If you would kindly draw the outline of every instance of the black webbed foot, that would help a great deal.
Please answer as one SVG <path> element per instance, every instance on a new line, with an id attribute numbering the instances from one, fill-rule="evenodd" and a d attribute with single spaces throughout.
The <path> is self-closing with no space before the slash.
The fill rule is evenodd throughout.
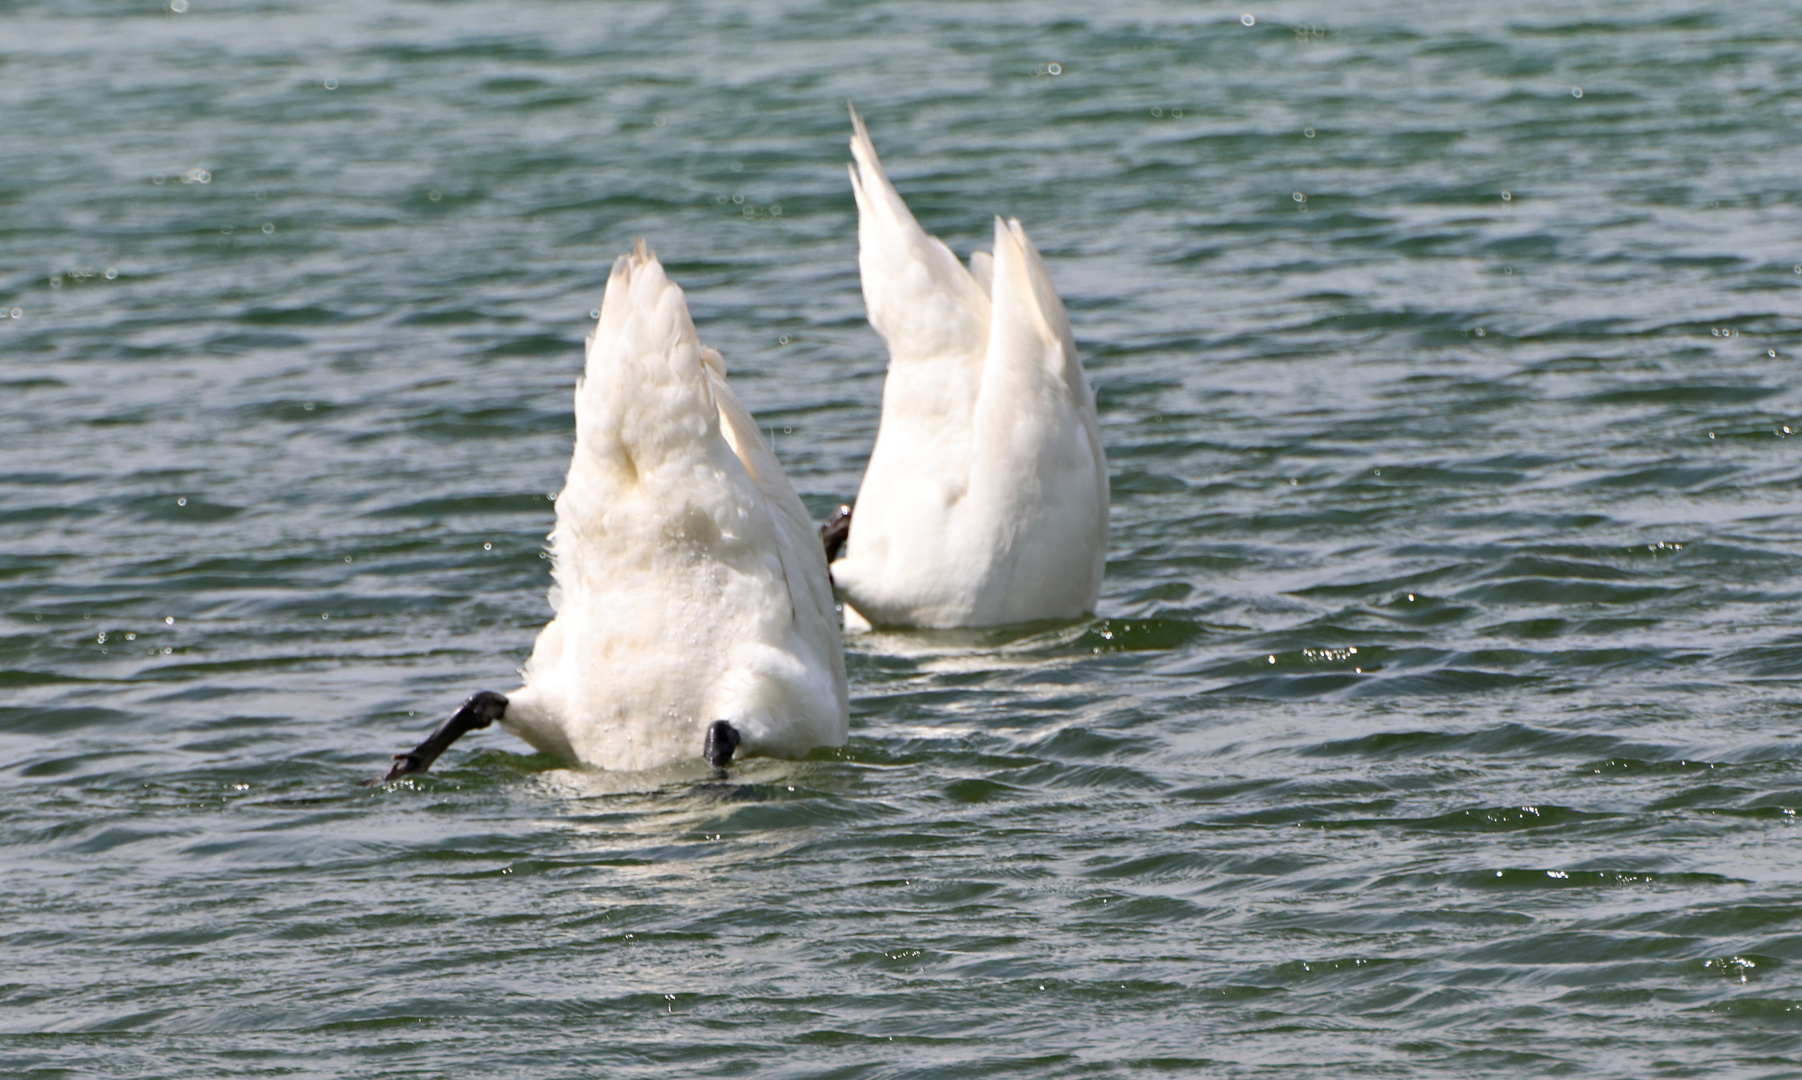
<path id="1" fill-rule="evenodd" d="M 366 787 L 389 782 L 411 774 L 425 772 L 438 757 L 466 732 L 487 727 L 504 715 L 509 701 L 505 696 L 492 691 L 482 691 L 471 696 L 443 723 L 429 736 L 411 751 L 394 755 L 394 764 L 383 777 L 366 781 Z"/>
<path id="2" fill-rule="evenodd" d="M 742 740 L 741 734 L 726 720 L 716 720 L 708 727 L 703 750 L 703 755 L 710 764 L 722 774 Z"/>
<path id="3" fill-rule="evenodd" d="M 820 536 L 828 564 L 837 559 L 847 540 L 853 512 L 853 507 L 849 504 L 840 504 L 820 528 Z"/>

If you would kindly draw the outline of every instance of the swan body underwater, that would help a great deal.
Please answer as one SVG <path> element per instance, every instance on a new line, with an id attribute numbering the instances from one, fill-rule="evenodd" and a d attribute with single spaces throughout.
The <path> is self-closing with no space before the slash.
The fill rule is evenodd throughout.
<path id="1" fill-rule="evenodd" d="M 1017 219 L 995 219 L 993 252 L 974 252 L 967 269 L 944 243 L 922 229 L 883 170 L 862 120 L 853 108 L 851 181 L 859 215 L 859 265 L 868 319 L 890 351 L 878 433 L 854 507 L 841 507 L 820 531 L 830 564 L 851 627 L 854 613 L 873 625 L 951 628 L 1075 618 L 1093 610 L 1105 569 L 1109 484 L 1093 395 L 1079 360 L 1066 312 L 1038 253 Z"/>
<path id="2" fill-rule="evenodd" d="M 843 745 L 848 732 L 848 696 L 841 634 L 823 551 L 809 516 L 752 418 L 728 386 L 720 353 L 700 343 L 683 295 L 642 240 L 614 263 L 575 395 L 576 443 L 550 538 L 553 618 L 539 634 L 517 691 L 476 693 L 415 750 L 398 756 L 382 782 L 422 771 L 463 733 L 495 723 L 550 755 L 612 770 L 647 770 L 701 757 L 722 769 L 736 752 L 797 758 L 816 747 Z"/>

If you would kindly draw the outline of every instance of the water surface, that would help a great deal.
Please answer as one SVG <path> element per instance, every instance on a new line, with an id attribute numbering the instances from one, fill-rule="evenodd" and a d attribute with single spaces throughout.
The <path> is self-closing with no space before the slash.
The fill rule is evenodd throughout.
<path id="1" fill-rule="evenodd" d="M 1802 694 L 1799 329 L 1802 25 L 1780 8 L 1675 3 L 1219 5 L 346 3 L 0 4 L 0 845 L 0 1072 L 27 1077 L 405 1076 L 1802 1076 Z M 855 101 L 921 222 L 966 254 L 1005 212 L 1023 219 L 1064 291 L 1097 395 L 1115 484 L 1109 571 L 1096 619 L 1078 624 L 851 638 L 852 741 L 802 762 L 749 761 L 722 785 L 695 769 L 626 777 L 566 768 L 493 731 L 464 741 L 422 779 L 359 788 L 473 688 L 506 689 L 548 612 L 543 545 L 572 440 L 571 388 L 610 262 L 642 234 L 657 248 L 815 515 L 855 492 L 876 422 L 885 354 L 861 315 L 843 102 Z"/>

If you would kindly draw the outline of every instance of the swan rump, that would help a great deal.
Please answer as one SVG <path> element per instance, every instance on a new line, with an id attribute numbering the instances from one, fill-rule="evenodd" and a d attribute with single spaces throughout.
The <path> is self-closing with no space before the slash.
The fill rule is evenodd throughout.
<path id="1" fill-rule="evenodd" d="M 1093 395 L 1082 369 L 1064 306 L 1036 249 L 1017 219 L 995 219 L 993 252 L 975 252 L 967 269 L 943 242 L 922 230 L 883 170 L 863 123 L 853 108 L 851 183 L 859 212 L 859 264 L 868 318 L 890 351 L 879 429 L 840 558 L 830 568 L 848 607 L 875 625 L 970 627 L 1079 616 L 1094 609 L 1104 571 L 1109 487 Z"/>
<path id="2" fill-rule="evenodd" d="M 807 513 L 752 419 L 730 389 L 720 353 L 700 343 L 682 294 L 641 239 L 633 252 L 615 262 L 575 394 L 576 444 L 550 538 L 555 618 L 542 629 L 499 723 L 541 751 L 610 769 L 651 769 L 711 753 L 710 726 L 724 719 L 737 734 L 742 753 L 792 757 L 846 740 L 848 704 L 842 645 L 825 562 Z"/>

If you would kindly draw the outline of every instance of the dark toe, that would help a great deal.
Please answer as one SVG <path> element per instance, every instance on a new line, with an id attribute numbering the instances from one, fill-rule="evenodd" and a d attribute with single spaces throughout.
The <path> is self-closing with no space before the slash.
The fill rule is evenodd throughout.
<path id="1" fill-rule="evenodd" d="M 703 751 L 704 758 L 716 769 L 722 769 L 729 763 L 742 740 L 741 736 L 731 724 L 724 720 L 715 720 L 707 730 Z"/>

